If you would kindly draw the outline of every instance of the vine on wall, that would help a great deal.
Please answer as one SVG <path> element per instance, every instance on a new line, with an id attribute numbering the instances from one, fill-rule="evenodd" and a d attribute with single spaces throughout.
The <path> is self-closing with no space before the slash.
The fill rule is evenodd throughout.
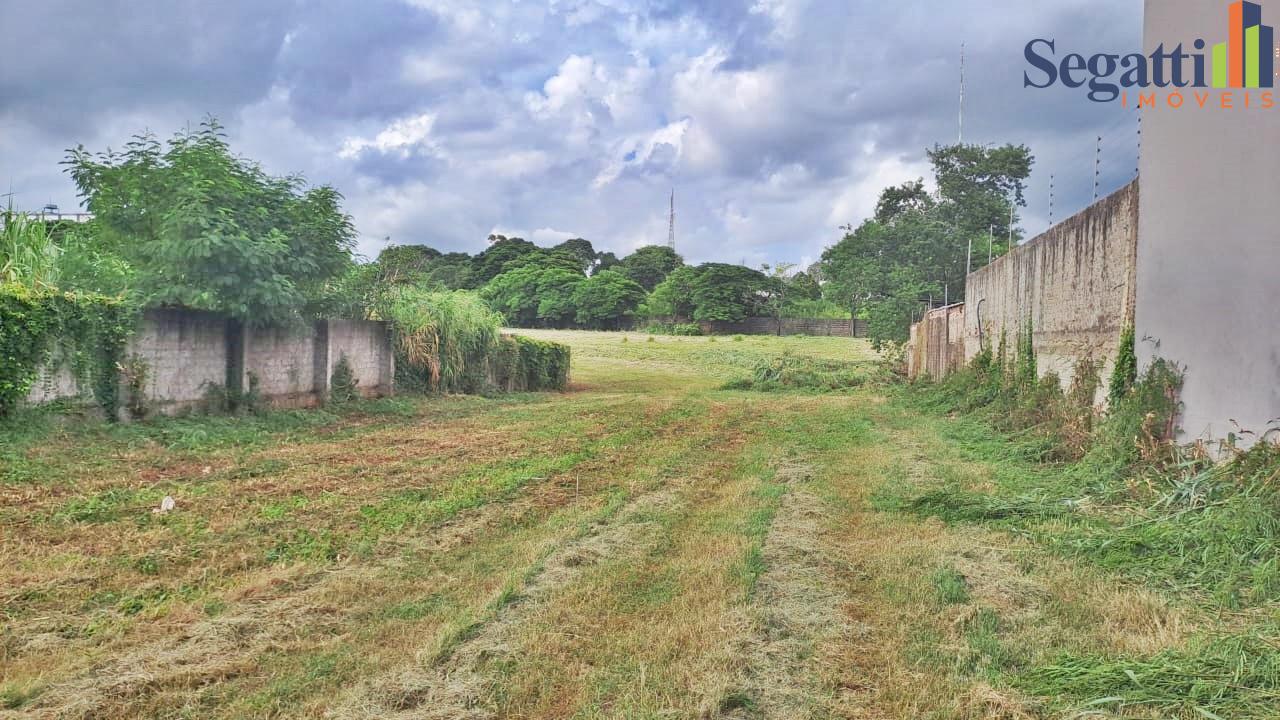
<path id="1" fill-rule="evenodd" d="M 125 346 L 135 324 L 135 311 L 118 299 L 92 294 L 36 290 L 16 285 L 0 285 L 0 415 L 7 414 L 26 397 L 42 368 L 54 361 L 69 366 L 81 388 L 87 388 L 98 406 L 113 420 L 119 405 L 119 367 L 124 360 Z"/>

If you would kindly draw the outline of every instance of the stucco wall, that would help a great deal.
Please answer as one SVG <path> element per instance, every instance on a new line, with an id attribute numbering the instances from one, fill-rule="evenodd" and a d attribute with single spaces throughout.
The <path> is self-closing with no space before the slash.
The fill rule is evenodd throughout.
<path id="1" fill-rule="evenodd" d="M 1030 320 L 1039 373 L 1057 372 L 1066 389 L 1072 384 L 1079 360 L 1088 359 L 1103 365 L 1098 401 L 1102 401 L 1124 328 L 1132 321 L 1135 289 L 1135 255 L 1138 229 L 1139 187 L 1135 181 L 969 276 L 966 284 L 965 355 L 969 360 L 979 352 L 985 340 L 993 349 L 998 347 L 1002 333 L 1011 349 Z"/>
<path id="2" fill-rule="evenodd" d="M 1136 314 L 1139 361 L 1145 365 L 1159 356 L 1185 366 L 1180 424 L 1186 440 L 1222 440 L 1238 426 L 1257 432 L 1265 431 L 1280 414 L 1280 333 L 1276 332 L 1280 254 L 1280 109 L 1242 108 L 1244 91 L 1233 91 L 1234 110 L 1220 108 L 1222 91 L 1210 90 L 1211 98 L 1204 109 L 1189 101 L 1180 111 L 1162 107 L 1143 112 L 1141 227 L 1138 248 L 1138 288 Z M 1158 43 L 1190 42 L 1199 36 L 1216 43 L 1227 38 L 1227 3 L 1198 0 L 1146 0 L 1145 44 L 1149 53 Z M 1264 23 L 1280 24 L 1280 5 L 1265 5 Z"/>

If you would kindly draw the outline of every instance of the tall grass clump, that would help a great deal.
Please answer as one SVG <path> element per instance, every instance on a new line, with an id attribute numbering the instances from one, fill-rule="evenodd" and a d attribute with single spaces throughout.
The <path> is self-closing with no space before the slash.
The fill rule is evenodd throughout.
<path id="1" fill-rule="evenodd" d="M 393 289 L 381 299 L 378 314 L 390 322 L 396 335 L 399 382 L 425 391 L 474 393 L 484 389 L 486 361 L 498 342 L 501 316 L 492 310 L 476 294 L 463 291 L 442 292 L 428 291 L 413 286 Z"/>
<path id="2" fill-rule="evenodd" d="M 46 223 L 23 213 L 17 213 L 10 207 L 0 214 L 0 284 L 18 285 L 35 290 L 49 290 L 57 288 L 60 251 Z"/>

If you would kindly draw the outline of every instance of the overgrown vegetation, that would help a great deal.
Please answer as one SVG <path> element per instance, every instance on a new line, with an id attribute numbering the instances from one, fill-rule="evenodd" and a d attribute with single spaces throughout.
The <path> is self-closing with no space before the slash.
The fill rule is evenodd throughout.
<path id="1" fill-rule="evenodd" d="M 1112 401 L 1105 415 L 1096 415 L 1092 407 L 1099 385 L 1096 366 L 1082 362 L 1072 391 L 1064 394 L 1053 374 L 1039 379 L 1029 342 L 1020 337 L 1017 354 L 983 352 L 967 368 L 938 383 L 912 388 L 903 397 L 910 405 L 952 417 L 948 432 L 964 444 L 972 458 L 997 464 L 990 482 L 977 485 L 954 478 L 907 493 L 886 491 L 881 506 L 950 522 L 979 523 L 1016 532 L 1056 553 L 1084 561 L 1218 613 L 1274 606 L 1280 597 L 1280 449 L 1266 442 L 1213 463 L 1199 447 L 1180 448 L 1173 443 L 1180 373 L 1161 360 L 1137 377 L 1131 331 L 1127 331 L 1108 390 Z M 1054 707 L 1192 713 L 1202 717 L 1269 717 L 1280 694 L 1280 649 L 1274 642 L 1276 628 L 1263 625 L 1211 632 L 1186 647 L 1147 656 L 1090 656 L 1074 654 L 1012 676 L 1013 682 L 1026 692 L 1054 699 Z"/>
<path id="2" fill-rule="evenodd" d="M 64 367 L 70 369 L 80 387 L 86 390 L 108 418 L 114 418 L 119 404 L 117 374 L 132 327 L 134 314 L 121 300 L 96 295 L 37 290 L 17 285 L 0 285 L 0 416 L 11 411 L 30 391 L 42 368 L 52 372 Z"/>
<path id="3" fill-rule="evenodd" d="M 178 133 L 165 144 L 145 133 L 125 144 L 123 152 L 91 153 L 80 147 L 71 152 L 65 163 L 94 219 L 91 227 L 100 246 L 119 256 L 131 270 L 134 298 L 138 305 L 168 304 L 222 312 L 249 322 L 264 324 L 298 321 L 323 296 L 327 285 L 349 269 L 355 234 L 350 218 L 341 210 L 341 195 L 328 185 L 308 189 L 300 176 L 270 177 L 255 163 L 233 154 L 217 121 L 209 118 L 195 130 Z"/>
<path id="4" fill-rule="evenodd" d="M 727 383 L 725 389 L 750 390 L 760 392 L 832 392 L 857 388 L 868 382 L 869 371 L 866 363 L 845 362 L 798 356 L 788 352 L 773 359 L 758 363 L 749 377 Z"/>

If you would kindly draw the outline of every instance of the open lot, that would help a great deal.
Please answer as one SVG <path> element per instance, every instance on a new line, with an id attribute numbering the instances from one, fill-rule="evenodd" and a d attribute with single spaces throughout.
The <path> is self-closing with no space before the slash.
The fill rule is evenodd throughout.
<path id="1" fill-rule="evenodd" d="M 721 389 L 781 355 L 847 363 L 851 372 L 876 375 L 875 356 L 862 341 L 836 338 L 681 338 L 611 333 L 529 332 L 573 346 L 574 368 L 570 393 L 497 397 L 399 398 L 322 411 L 229 418 L 194 418 L 128 426 L 64 426 L 35 415 L 3 427 L 0 471 L 0 717 L 671 718 L 1014 718 L 1059 716 L 1061 703 L 1035 693 L 1047 680 L 1036 670 L 1063 657 L 1146 658 L 1180 648 L 1209 626 L 1240 624 L 1243 617 L 1221 618 L 1047 551 L 1014 533 L 894 512 L 890 497 L 943 480 L 981 488 L 996 470 L 947 430 L 947 418 L 920 415 L 879 383 L 829 394 Z M 166 495 L 177 501 L 172 512 L 156 512 Z"/>

